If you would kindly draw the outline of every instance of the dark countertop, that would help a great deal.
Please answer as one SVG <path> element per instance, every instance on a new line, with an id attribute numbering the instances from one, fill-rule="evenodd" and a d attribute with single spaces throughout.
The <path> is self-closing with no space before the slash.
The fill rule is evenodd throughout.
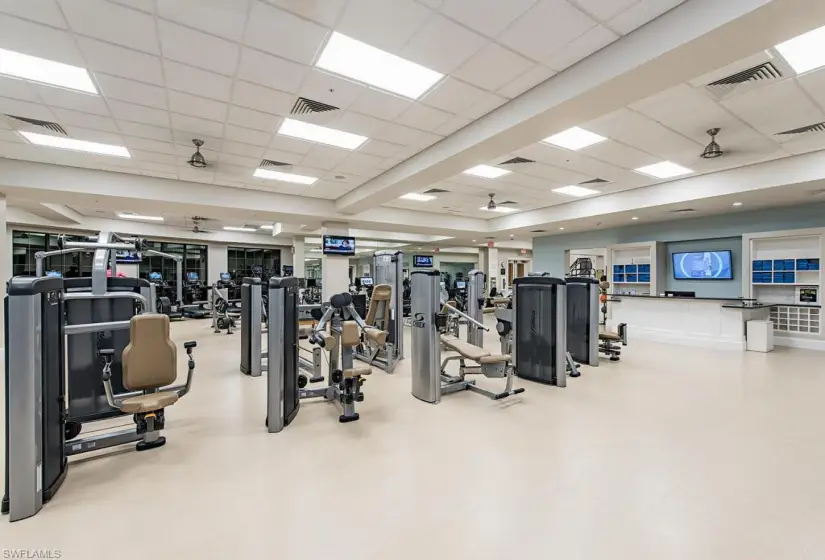
<path id="1" fill-rule="evenodd" d="M 763 309 L 778 306 L 808 308 L 821 308 L 821 305 L 815 304 L 764 303 L 761 303 L 754 299 L 732 298 L 685 297 L 676 297 L 649 295 L 610 294 L 608 301 L 615 302 L 620 302 L 623 297 L 631 298 L 654 299 L 684 301 L 707 301 L 736 302 L 730 304 L 722 305 L 723 308 L 732 309 Z"/>
<path id="2" fill-rule="evenodd" d="M 691 301 L 728 301 L 732 302 L 753 301 L 757 301 L 753 299 L 733 298 L 683 297 L 676 297 L 652 295 L 640 295 L 618 294 L 608 294 L 612 298 L 623 298 L 627 297 L 632 298 L 660 299 L 665 300 L 675 300 L 682 301 L 686 300 Z M 620 299 L 614 299 L 611 301 L 620 301 Z"/>

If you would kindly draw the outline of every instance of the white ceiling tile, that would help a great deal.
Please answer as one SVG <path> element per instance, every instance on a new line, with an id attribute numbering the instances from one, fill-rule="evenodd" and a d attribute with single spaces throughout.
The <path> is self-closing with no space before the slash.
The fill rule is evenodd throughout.
<path id="1" fill-rule="evenodd" d="M 110 0 L 110 1 L 129 7 L 150 13 L 154 13 L 154 0 Z"/>
<path id="2" fill-rule="evenodd" d="M 444 124 L 454 116 L 452 114 L 429 107 L 420 103 L 416 103 L 395 121 L 396 123 L 426 131 L 431 132 L 440 126 Z"/>
<path id="3" fill-rule="evenodd" d="M 158 23 L 158 28 L 164 57 L 176 61 L 207 70 L 231 76 L 235 74 L 238 62 L 239 48 L 237 44 L 193 30 L 181 26 L 161 19 Z"/>
<path id="4" fill-rule="evenodd" d="M 142 170 L 141 175 L 152 177 L 168 179 L 177 180 L 177 172 L 173 173 L 170 173 L 152 170 Z"/>
<path id="5" fill-rule="evenodd" d="M 178 178 L 182 181 L 186 181 L 204 183 L 208 184 L 213 182 L 215 173 L 214 171 L 208 169 L 197 169 L 187 166 L 187 167 L 178 167 Z"/>
<path id="6" fill-rule="evenodd" d="M 326 124 L 330 127 L 356 134 L 371 137 L 387 125 L 386 121 L 374 118 L 350 111 L 346 111 Z"/>
<path id="7" fill-rule="evenodd" d="M 469 104 L 459 112 L 459 116 L 475 120 L 495 109 L 507 102 L 507 100 L 496 95 L 484 92 L 480 99 L 471 104 Z"/>
<path id="8" fill-rule="evenodd" d="M 0 143 L 5 142 L 25 143 L 26 142 L 23 137 L 18 134 L 14 131 L 8 129 L 0 128 Z"/>
<path id="9" fill-rule="evenodd" d="M 626 169 L 635 169 L 661 161 L 661 158 L 646 153 L 621 143 L 612 140 L 608 140 L 585 148 L 586 155 L 617 166 Z"/>
<path id="10" fill-rule="evenodd" d="M 166 92 L 163 88 L 112 76 L 101 73 L 95 73 L 94 76 L 98 83 L 101 93 L 107 98 L 130 102 L 162 109 L 168 109 L 167 103 Z"/>
<path id="11" fill-rule="evenodd" d="M 169 129 L 138 123 L 120 120 L 118 124 L 119 129 L 122 134 L 130 136 L 166 142 L 172 142 L 172 135 Z"/>
<path id="12" fill-rule="evenodd" d="M 514 53 L 494 43 L 489 43 L 452 74 L 458 78 L 490 91 L 494 91 L 531 68 L 535 63 Z"/>
<path id="13" fill-rule="evenodd" d="M 348 174 L 353 174 L 358 176 L 371 178 L 379 175 L 384 172 L 382 168 L 365 165 L 348 159 L 334 169 L 338 172 Z"/>
<path id="14" fill-rule="evenodd" d="M 440 15 L 434 15 L 426 23 L 404 47 L 399 53 L 402 57 L 444 74 L 449 74 L 453 71 L 488 42 L 485 38 L 463 27 Z"/>
<path id="15" fill-rule="evenodd" d="M 0 0 L 0 11 L 26 19 L 51 26 L 66 29 L 67 25 L 64 19 L 56 0 Z"/>
<path id="16" fill-rule="evenodd" d="M 296 93 L 309 69 L 297 63 L 247 48 L 243 48 L 240 66 L 237 78 L 252 82 L 282 91 Z"/>
<path id="17" fill-rule="evenodd" d="M 232 84 L 231 78 L 175 62 L 164 60 L 163 64 L 168 88 L 200 96 L 227 102 L 229 101 Z"/>
<path id="18" fill-rule="evenodd" d="M 825 135 L 814 133 L 798 135 L 793 139 L 782 144 L 782 148 L 795 155 L 799 155 L 815 151 L 824 150 L 825 148 Z"/>
<path id="19" fill-rule="evenodd" d="M 267 159 L 274 161 L 291 164 L 295 165 L 299 163 L 303 157 L 303 154 L 298 154 L 275 149 L 265 149 L 263 155 L 263 159 Z"/>
<path id="20" fill-rule="evenodd" d="M 284 9 L 312 20 L 332 29 L 342 9 L 345 4 L 345 0 L 267 0 L 268 2 Z"/>
<path id="21" fill-rule="evenodd" d="M 68 126 L 64 127 L 69 137 L 80 140 L 95 142 L 113 145 L 124 145 L 124 141 L 120 134 L 87 129 L 79 127 Z"/>
<path id="22" fill-rule="evenodd" d="M 41 100 L 36 94 L 31 83 L 24 80 L 0 76 L 0 97 L 4 97 L 18 99 L 37 103 Z"/>
<path id="23" fill-rule="evenodd" d="M 602 25 L 597 25 L 544 59 L 545 64 L 557 71 L 561 71 L 587 57 L 610 44 L 620 37 Z"/>
<path id="24" fill-rule="evenodd" d="M 261 146 L 268 146 L 272 137 L 271 133 L 239 127 L 229 124 L 227 124 L 225 128 L 224 138 L 228 140 L 249 144 Z"/>
<path id="25" fill-rule="evenodd" d="M 360 151 L 350 153 L 346 161 L 356 165 L 367 166 L 375 168 L 380 168 L 381 163 L 387 158 L 383 157 L 364 153 Z"/>
<path id="26" fill-rule="evenodd" d="M 109 116 L 109 111 L 102 96 L 71 90 L 35 84 L 32 84 L 32 86 L 44 103 L 50 106 L 66 108 L 105 116 Z"/>
<path id="27" fill-rule="evenodd" d="M 257 1 L 253 4 L 245 34 L 244 43 L 249 46 L 304 64 L 312 63 L 320 49 L 327 35 L 327 29 L 316 24 L 269 5 Z"/>
<path id="28" fill-rule="evenodd" d="M 165 127 L 169 127 L 169 117 L 166 111 L 114 100 L 109 100 L 108 104 L 113 116 L 120 119 L 149 124 L 156 126 Z"/>
<path id="29" fill-rule="evenodd" d="M 592 19 L 566 0 L 541 0 L 498 37 L 500 42 L 521 53 L 536 60 L 542 60 L 594 26 L 597 22 Z"/>
<path id="30" fill-rule="evenodd" d="M 325 170 L 331 170 L 339 165 L 351 155 L 352 151 L 321 145 L 315 145 L 304 157 L 299 164 L 302 166 Z"/>
<path id="31" fill-rule="evenodd" d="M 574 3 L 598 20 L 604 22 L 608 20 L 629 8 L 639 0 L 573 0 Z"/>
<path id="32" fill-rule="evenodd" d="M 163 163 L 146 161 L 140 163 L 139 167 L 143 170 L 152 171 L 157 171 L 172 174 L 177 174 L 177 169 L 176 165 L 172 164 Z"/>
<path id="33" fill-rule="evenodd" d="M 485 94 L 483 90 L 455 79 L 451 77 L 447 77 L 420 101 L 430 106 L 452 113 L 457 113 L 477 102 L 483 98 Z"/>
<path id="34" fill-rule="evenodd" d="M 152 54 L 159 55 L 155 23 L 153 17 L 147 14 L 139 12 L 102 0 L 84 0 L 79 2 L 75 0 L 60 0 L 60 6 L 72 30 L 76 33 Z"/>
<path id="35" fill-rule="evenodd" d="M 163 154 L 176 155 L 174 145 L 170 143 L 127 136 L 124 136 L 124 143 L 129 149 L 133 148 L 149 152 L 153 152 Z"/>
<path id="36" fill-rule="evenodd" d="M 354 103 L 362 94 L 365 88 L 356 82 L 341 78 L 318 69 L 312 69 L 308 73 L 304 82 L 300 89 L 300 95 L 321 102 L 345 109 Z"/>
<path id="37" fill-rule="evenodd" d="M 534 4 L 536 0 L 446 0 L 440 9 L 448 16 L 489 37 L 495 37 Z"/>
<path id="38" fill-rule="evenodd" d="M 51 108 L 61 125 L 68 125 L 107 132 L 116 133 L 120 132 L 114 120 L 106 116 L 101 116 L 59 108 Z"/>
<path id="39" fill-rule="evenodd" d="M 661 15 L 682 3 L 685 0 L 640 0 L 629 8 L 613 18 L 608 23 L 609 27 L 615 31 L 623 35 L 627 34 Z"/>
<path id="40" fill-rule="evenodd" d="M 57 150 L 51 150 L 26 143 L 10 142 L 0 142 L 0 156 L 13 159 L 17 159 L 33 161 L 42 161 L 46 162 L 51 161 Z"/>
<path id="41" fill-rule="evenodd" d="M 435 10 L 439 9 L 442 5 L 444 1 L 445 0 L 416 0 L 420 3 L 427 6 L 432 9 Z"/>
<path id="42" fill-rule="evenodd" d="M 294 95 L 290 94 L 242 81 L 237 81 L 234 86 L 232 97 L 232 103 L 238 105 L 271 114 L 288 115 L 296 99 Z"/>
<path id="43" fill-rule="evenodd" d="M 225 140 L 221 144 L 221 151 L 231 154 L 261 159 L 266 148 L 258 146 Z"/>
<path id="44" fill-rule="evenodd" d="M 722 100 L 722 105 L 745 121 L 753 127 L 767 135 L 772 135 L 787 130 L 825 121 L 822 109 L 812 102 L 795 80 L 784 80 L 772 85 Z M 767 106 L 772 110 L 766 110 Z"/>
<path id="45" fill-rule="evenodd" d="M 100 71 L 109 74 L 163 86 L 164 81 L 160 58 L 125 48 L 82 37 L 77 37 L 77 41 L 91 70 Z"/>
<path id="46" fill-rule="evenodd" d="M 409 99 L 399 97 L 389 93 L 369 88 L 362 88 L 361 93 L 355 101 L 348 108 L 361 114 L 368 115 L 386 121 L 391 121 L 395 119 L 405 111 L 412 105 L 413 101 Z"/>
<path id="47" fill-rule="evenodd" d="M 552 77 L 556 72 L 551 69 L 541 65 L 536 65 L 531 69 L 507 83 L 496 92 L 499 95 L 510 98 L 514 98 Z"/>
<path id="48" fill-rule="evenodd" d="M 315 144 L 294 138 L 276 134 L 272 138 L 269 147 L 277 150 L 281 150 L 292 153 L 301 154 L 305 154 L 309 152 Z"/>
<path id="49" fill-rule="evenodd" d="M 376 138 L 389 142 L 406 146 L 411 144 L 425 133 L 418 130 L 397 124 L 393 123 L 389 123 L 382 129 L 375 134 Z"/>
<path id="50" fill-rule="evenodd" d="M 150 162 L 161 163 L 171 165 L 176 165 L 180 159 L 177 156 L 168 154 L 145 151 L 136 149 L 131 149 L 130 152 L 134 158 L 141 162 Z M 170 149 L 171 151 L 171 144 Z"/>
<path id="51" fill-rule="evenodd" d="M 55 116 L 47 106 L 15 99 L 4 98 L 0 98 L 0 114 L 12 115 L 48 121 L 56 121 Z"/>
<path id="52" fill-rule="evenodd" d="M 227 114 L 227 106 L 225 103 L 174 91 L 168 91 L 170 111 L 215 121 L 223 122 L 226 118 Z"/>
<path id="53" fill-rule="evenodd" d="M 340 20 L 336 26 L 336 31 L 373 46 L 396 54 L 422 25 L 427 17 L 431 15 L 430 10 L 410 0 L 360 0 L 349 2 Z"/>
<path id="54" fill-rule="evenodd" d="M 223 125 L 222 123 L 185 115 L 181 115 L 176 113 L 170 113 L 172 128 L 178 131 L 183 131 L 200 134 L 204 134 L 218 138 L 223 137 Z M 213 149 L 217 149 L 215 146 Z"/>
<path id="55" fill-rule="evenodd" d="M 463 128 L 474 121 L 468 118 L 458 116 L 454 116 L 448 121 L 437 128 L 433 132 L 442 136 L 447 136 Z"/>
<path id="56" fill-rule="evenodd" d="M 85 67 L 84 60 L 77 48 L 71 36 L 68 32 L 23 20 L 0 13 L 0 48 L 31 55 L 77 66 Z"/>
<path id="57" fill-rule="evenodd" d="M 278 127 L 281 120 L 280 118 L 272 115 L 233 105 L 230 109 L 227 122 L 236 125 L 244 127 L 272 133 Z"/>
<path id="58" fill-rule="evenodd" d="M 358 149 L 360 153 L 378 156 L 381 158 L 385 158 L 393 156 L 398 153 L 402 146 L 374 139 L 370 139 Z"/>
<path id="59" fill-rule="evenodd" d="M 237 42 L 242 41 L 250 0 L 175 0 L 158 2 L 158 14 L 162 17 L 193 28 Z"/>
<path id="60" fill-rule="evenodd" d="M 825 68 L 820 68 L 820 69 L 808 72 L 797 78 L 799 85 L 810 94 L 813 98 L 821 107 L 825 108 Z"/>
<path id="61" fill-rule="evenodd" d="M 218 157 L 218 161 L 221 163 L 226 163 L 239 166 L 244 168 L 249 169 L 249 174 L 251 175 L 254 169 L 257 168 L 260 163 L 260 158 L 254 158 L 236 155 L 222 152 Z"/>

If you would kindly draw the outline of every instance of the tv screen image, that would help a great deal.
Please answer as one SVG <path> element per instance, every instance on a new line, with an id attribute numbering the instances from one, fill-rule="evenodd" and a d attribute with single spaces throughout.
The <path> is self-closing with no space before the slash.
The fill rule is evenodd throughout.
<path id="1" fill-rule="evenodd" d="M 466 282 L 464 281 L 456 281 L 455 284 L 455 288 L 459 290 L 463 290 L 466 289 Z"/>
<path id="2" fill-rule="evenodd" d="M 226 272 L 223 272 L 219 274 L 222 281 L 227 282 L 225 281 L 230 281 L 232 277 L 230 273 Z"/>
<path id="3" fill-rule="evenodd" d="M 323 238 L 323 254 L 328 255 L 355 255 L 355 237 L 329 236 L 325 235 Z"/>
<path id="4" fill-rule="evenodd" d="M 682 280 L 733 280 L 731 250 L 718 251 L 675 253 L 672 256 L 674 278 Z"/>
<path id="5" fill-rule="evenodd" d="M 361 280 L 361 285 L 364 286 L 373 286 L 373 278 L 369 277 L 362 277 Z"/>
<path id="6" fill-rule="evenodd" d="M 142 254 L 136 251 L 118 250 L 116 253 L 116 264 L 133 264 L 142 262 Z"/>
<path id="7" fill-rule="evenodd" d="M 186 278 L 188 282 L 198 282 L 199 280 L 199 274 L 196 272 L 187 272 L 186 274 Z"/>
<path id="8" fill-rule="evenodd" d="M 431 256 L 418 255 L 414 255 L 413 260 L 413 267 L 420 267 L 429 268 L 433 267 L 433 257 Z"/>
<path id="9" fill-rule="evenodd" d="M 162 280 L 162 276 L 160 272 L 150 272 L 147 278 L 151 281 L 160 281 Z"/>

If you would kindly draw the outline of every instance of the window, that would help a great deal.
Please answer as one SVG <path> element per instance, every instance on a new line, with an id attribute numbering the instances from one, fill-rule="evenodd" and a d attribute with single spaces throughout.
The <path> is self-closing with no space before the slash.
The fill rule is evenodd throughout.
<path id="1" fill-rule="evenodd" d="M 37 252 L 58 250 L 58 234 L 21 231 L 13 231 L 12 276 L 34 276 L 36 272 L 36 261 L 35 256 Z M 44 262 L 44 271 L 54 270 L 59 272 L 65 277 L 91 276 L 93 251 L 86 252 L 73 253 L 48 257 Z M 84 240 L 85 236 L 74 236 L 66 235 L 65 240 L 70 241 Z"/>
<path id="2" fill-rule="evenodd" d="M 151 249 L 184 258 L 182 265 L 182 272 L 184 279 L 187 272 L 196 272 L 203 283 L 208 283 L 207 272 L 207 245 L 197 245 L 151 241 L 147 241 L 146 246 Z M 139 268 L 139 277 L 147 279 L 150 272 L 160 272 L 164 280 L 175 290 L 177 285 L 177 261 L 168 258 L 144 253 L 142 262 Z"/>
<path id="3" fill-rule="evenodd" d="M 252 275 L 252 269 L 257 266 L 262 267 L 267 274 L 271 276 L 280 276 L 282 272 L 281 267 L 281 253 L 280 249 L 267 249 L 236 247 L 229 247 L 227 252 L 229 272 L 236 283 L 241 283 L 244 277 L 248 277 Z"/>

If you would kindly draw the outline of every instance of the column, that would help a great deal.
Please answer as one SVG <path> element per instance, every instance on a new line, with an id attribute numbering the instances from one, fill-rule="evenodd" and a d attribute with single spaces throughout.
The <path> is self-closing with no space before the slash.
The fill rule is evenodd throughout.
<path id="1" fill-rule="evenodd" d="M 207 246 L 207 278 L 203 279 L 205 283 L 211 284 L 217 282 L 220 278 L 220 273 L 229 271 L 228 258 L 228 247 L 222 244 L 210 243 Z"/>
<path id="2" fill-rule="evenodd" d="M 478 248 L 478 254 L 476 266 L 476 269 L 483 272 L 486 278 L 487 273 L 486 256 L 486 249 Z"/>
<path id="3" fill-rule="evenodd" d="M 0 195 L 0 284 L 2 284 L 0 295 L 4 300 L 6 293 L 6 284 L 11 276 L 11 263 L 12 259 L 11 246 L 12 240 L 7 229 L 7 208 L 6 199 Z M 4 314 L 0 312 L 0 345 L 4 345 L 5 337 L 5 331 Z"/>
<path id="4" fill-rule="evenodd" d="M 306 278 L 305 263 L 305 237 L 294 237 L 292 247 L 292 256 L 293 276 L 297 278 Z"/>
<path id="5" fill-rule="evenodd" d="M 322 298 L 324 302 L 329 301 L 331 296 L 340 293 L 349 291 L 349 256 L 326 255 L 322 255 Z M 340 223 L 331 222 L 322 224 L 324 235 L 332 235 L 349 236 L 349 228 L 347 223 Z"/>
<path id="6" fill-rule="evenodd" d="M 500 269 L 498 253 L 498 248 L 487 248 L 486 253 L 487 277 L 488 295 L 492 287 L 496 287 L 497 291 L 501 289 L 501 283 L 499 278 L 500 274 Z"/>

